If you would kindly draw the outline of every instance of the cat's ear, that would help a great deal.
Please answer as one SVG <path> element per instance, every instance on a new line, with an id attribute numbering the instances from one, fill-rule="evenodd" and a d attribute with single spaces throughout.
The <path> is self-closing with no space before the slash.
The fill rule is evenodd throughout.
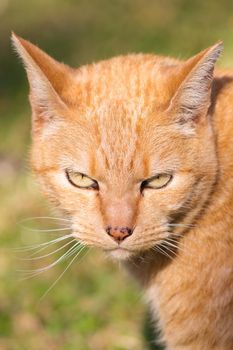
<path id="1" fill-rule="evenodd" d="M 43 122 L 58 118 L 59 111 L 61 113 L 68 108 L 68 101 L 66 97 L 66 86 L 70 86 L 72 78 L 70 72 L 71 69 L 67 66 L 56 61 L 37 47 L 29 42 L 17 36 L 13 32 L 12 37 L 13 44 L 17 52 L 23 61 L 26 69 L 30 87 L 30 98 L 33 114 L 34 122 Z"/>
<path id="2" fill-rule="evenodd" d="M 170 103 L 169 109 L 176 118 L 176 121 L 181 124 L 197 122 L 200 116 L 206 115 L 210 105 L 211 93 L 211 86 L 213 78 L 214 66 L 223 49 L 223 42 L 218 42 L 218 43 L 186 61 L 180 73 L 182 81 L 172 99 Z"/>

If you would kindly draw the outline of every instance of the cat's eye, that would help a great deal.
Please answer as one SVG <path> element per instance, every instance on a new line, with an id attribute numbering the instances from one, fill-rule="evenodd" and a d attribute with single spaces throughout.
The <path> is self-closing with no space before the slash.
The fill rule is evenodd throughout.
<path id="1" fill-rule="evenodd" d="M 70 170 L 66 170 L 66 175 L 69 181 L 72 185 L 80 188 L 93 189 L 97 190 L 99 189 L 98 182 L 84 174 Z"/>
<path id="2" fill-rule="evenodd" d="M 164 173 L 153 176 L 153 177 L 142 182 L 141 187 L 141 191 L 145 188 L 159 189 L 165 187 L 171 180 L 173 175 Z"/>

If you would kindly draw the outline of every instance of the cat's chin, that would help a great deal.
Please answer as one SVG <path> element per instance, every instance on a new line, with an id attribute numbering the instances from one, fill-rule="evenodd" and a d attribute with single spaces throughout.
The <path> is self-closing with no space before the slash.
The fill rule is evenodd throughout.
<path id="1" fill-rule="evenodd" d="M 119 247 L 119 248 L 112 249 L 107 251 L 107 252 L 110 256 L 111 257 L 114 259 L 119 260 L 125 260 L 129 259 L 132 255 L 132 251 L 131 253 L 129 250 L 122 248 Z"/>

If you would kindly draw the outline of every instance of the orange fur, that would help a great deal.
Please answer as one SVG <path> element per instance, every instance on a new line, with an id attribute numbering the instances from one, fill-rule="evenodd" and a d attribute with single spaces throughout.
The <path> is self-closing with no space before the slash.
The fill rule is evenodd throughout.
<path id="1" fill-rule="evenodd" d="M 233 183 L 233 141 L 232 105 L 233 95 L 233 76 L 231 72 L 217 71 L 213 77 L 214 66 L 223 45 L 218 43 L 186 61 L 151 55 L 134 55 L 122 56 L 77 69 L 72 69 L 54 60 L 30 43 L 13 35 L 14 44 L 25 64 L 30 84 L 30 98 L 33 115 L 33 142 L 31 156 L 33 170 L 37 174 L 46 194 L 72 218 L 75 237 L 86 244 L 100 247 L 122 261 L 142 283 L 161 330 L 161 338 L 169 350 L 233 350 L 233 241 L 232 237 Z M 65 175 L 65 169 L 81 172 L 98 181 L 99 191 L 74 187 L 70 184 Z M 140 192 L 141 182 L 157 174 L 172 172 L 173 178 L 167 186 L 160 189 L 146 188 Z M 105 231 L 107 225 L 134 228 L 134 233 L 119 243 L 113 240 Z"/>

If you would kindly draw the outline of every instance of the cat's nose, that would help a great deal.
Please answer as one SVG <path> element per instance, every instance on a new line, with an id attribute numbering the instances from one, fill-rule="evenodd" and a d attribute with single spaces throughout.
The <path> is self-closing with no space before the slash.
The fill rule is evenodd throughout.
<path id="1" fill-rule="evenodd" d="M 107 234 L 110 236 L 118 243 L 122 242 L 125 239 L 133 233 L 133 229 L 132 229 L 128 227 L 115 227 L 107 226 L 106 229 Z"/>

